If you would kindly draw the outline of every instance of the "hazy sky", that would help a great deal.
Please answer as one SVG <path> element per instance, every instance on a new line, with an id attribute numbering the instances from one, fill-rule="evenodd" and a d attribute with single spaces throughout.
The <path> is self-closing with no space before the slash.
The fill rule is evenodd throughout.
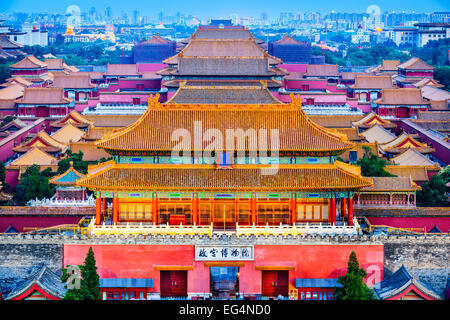
<path id="1" fill-rule="evenodd" d="M 226 17 L 236 12 L 239 16 L 248 16 L 259 17 L 262 12 L 268 13 L 270 18 L 277 17 L 281 11 L 298 12 L 309 12 L 314 11 L 325 13 L 335 10 L 341 12 L 364 12 L 369 5 L 374 4 L 378 5 L 382 12 L 387 11 L 425 12 L 444 11 L 450 11 L 450 0 L 332 0 L 225 0 L 170 0 L 166 1 L 156 0 L 111 0 L 107 1 L 101 0 L 0 0 L 0 13 L 17 11 L 26 12 L 38 12 L 63 13 L 68 6 L 74 4 L 79 6 L 83 12 L 94 6 L 103 14 L 106 7 L 111 7 L 114 15 L 119 15 L 122 10 L 129 13 L 136 8 L 140 11 L 140 15 L 145 15 L 155 18 L 161 9 L 166 15 L 173 15 L 178 11 L 185 14 L 191 14 L 204 19 Z"/>

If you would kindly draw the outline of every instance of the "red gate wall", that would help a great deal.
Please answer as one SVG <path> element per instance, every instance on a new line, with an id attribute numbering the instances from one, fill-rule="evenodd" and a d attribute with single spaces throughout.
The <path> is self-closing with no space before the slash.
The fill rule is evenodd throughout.
<path id="1" fill-rule="evenodd" d="M 369 276 L 365 281 L 369 286 L 383 280 L 384 254 L 384 248 L 382 244 L 349 245 L 345 244 L 326 245 L 318 244 L 310 244 L 306 245 L 254 245 L 254 261 L 247 261 L 240 267 L 239 288 L 245 294 L 259 294 L 262 290 L 262 272 L 265 268 L 273 270 L 277 267 L 294 267 L 294 270 L 289 271 L 289 290 L 294 289 L 295 278 L 335 278 L 346 273 L 348 259 L 351 251 L 355 251 L 361 267 L 365 268 Z M 188 267 L 188 293 L 209 293 L 209 268 L 203 261 L 194 261 L 194 245 L 132 245 L 126 244 L 120 245 L 110 244 L 100 245 L 96 244 L 90 245 L 64 244 L 64 266 L 82 264 L 91 245 L 93 248 L 100 278 L 153 278 L 154 287 L 151 292 L 160 292 L 160 269 L 169 270 L 168 266 Z"/>

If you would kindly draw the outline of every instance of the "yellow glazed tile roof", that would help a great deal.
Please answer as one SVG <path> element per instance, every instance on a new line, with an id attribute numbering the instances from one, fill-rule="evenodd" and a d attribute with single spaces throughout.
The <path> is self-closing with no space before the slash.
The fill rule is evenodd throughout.
<path id="1" fill-rule="evenodd" d="M 375 125 L 375 124 L 379 124 L 385 128 L 392 128 L 396 127 L 396 125 L 388 120 L 386 119 L 382 119 L 380 116 L 373 112 L 371 112 L 364 117 L 358 121 L 354 122 L 353 123 L 354 126 L 364 128 L 369 128 Z"/>
<path id="2" fill-rule="evenodd" d="M 234 191 L 256 191 L 260 190 L 275 191 L 290 191 L 313 190 L 319 191 L 334 190 L 354 190 L 373 185 L 370 179 L 362 177 L 358 174 L 359 168 L 342 163 L 314 165 L 279 165 L 278 170 L 274 175 L 262 175 L 260 171 L 268 166 L 260 165 L 235 165 L 231 170 L 219 169 L 214 165 L 182 165 L 144 164 L 140 165 L 118 164 L 109 162 L 93 174 L 92 170 L 88 176 L 77 181 L 77 185 L 87 187 L 93 190 L 175 190 Z"/>
<path id="3" fill-rule="evenodd" d="M 48 135 L 45 131 L 41 131 L 29 140 L 23 142 L 19 145 L 13 148 L 13 151 L 22 153 L 27 151 L 32 148 L 36 147 L 43 150 L 47 152 L 52 152 L 65 151 L 67 145 L 56 140 L 52 136 Z"/>
<path id="4" fill-rule="evenodd" d="M 426 143 L 422 143 L 418 141 L 405 132 L 404 132 L 395 139 L 387 143 L 380 145 L 380 149 L 384 152 L 395 153 L 400 153 L 404 152 L 407 148 L 413 148 L 422 153 L 430 153 L 434 151 L 434 149 L 429 147 Z"/>
<path id="5" fill-rule="evenodd" d="M 411 149 L 408 149 L 404 152 L 391 159 L 391 160 L 394 164 L 401 165 L 412 166 L 417 165 L 432 166 L 436 166 L 437 164 L 423 155 L 421 153 L 414 149 L 410 148 Z"/>
<path id="6" fill-rule="evenodd" d="M 71 142 L 77 142 L 81 140 L 81 138 L 85 136 L 86 134 L 87 133 L 79 129 L 70 123 L 67 123 L 64 127 L 60 129 L 56 132 L 51 135 L 52 138 L 62 143 L 67 144 Z"/>
<path id="7" fill-rule="evenodd" d="M 400 177 L 411 177 L 413 181 L 419 182 L 423 182 L 428 181 L 428 166 L 423 166 L 417 165 L 419 166 L 405 165 L 387 165 L 386 167 L 385 165 L 385 170 L 390 173 Z"/>
<path id="8" fill-rule="evenodd" d="M 87 127 L 94 124 L 94 122 L 89 120 L 82 115 L 76 111 L 74 110 L 68 114 L 63 118 L 52 122 L 49 126 L 56 127 L 63 127 L 68 123 L 70 123 L 77 127 Z"/>
<path id="9" fill-rule="evenodd" d="M 194 125 L 200 123 L 204 132 L 209 129 L 216 129 L 225 136 L 228 129 L 235 130 L 241 129 L 245 132 L 250 129 L 256 130 L 263 129 L 267 130 L 268 141 L 266 146 L 271 147 L 271 130 L 278 130 L 279 140 L 279 150 L 303 151 L 316 152 L 343 151 L 354 147 L 354 143 L 348 141 L 346 135 L 320 126 L 311 121 L 301 108 L 301 99 L 292 95 L 290 104 L 273 105 L 227 105 L 203 104 L 199 105 L 193 104 L 169 104 L 161 105 L 158 101 L 158 96 L 149 98 L 149 106 L 145 114 L 133 124 L 123 129 L 106 135 L 95 144 L 99 147 L 107 150 L 138 151 L 163 150 L 171 150 L 177 145 L 178 141 L 172 141 L 172 136 L 175 130 L 182 129 L 188 130 L 192 138 L 190 142 L 191 150 L 195 150 L 200 146 L 201 150 L 206 150 L 210 141 L 194 141 L 194 137 L 201 138 L 194 134 Z M 244 150 L 243 148 L 236 147 L 235 150 Z M 250 150 L 246 145 L 245 150 Z"/>
<path id="10" fill-rule="evenodd" d="M 57 165 L 58 160 L 47 153 L 36 147 L 30 150 L 17 159 L 10 163 L 7 167 L 11 167 L 30 166 L 36 164 L 40 166 L 50 166 Z"/>
<path id="11" fill-rule="evenodd" d="M 379 124 L 375 124 L 375 125 L 359 134 L 368 142 L 371 143 L 377 142 L 376 141 L 381 144 L 390 142 L 397 138 L 396 137 L 393 133 L 392 133 L 385 129 L 380 125 Z"/>

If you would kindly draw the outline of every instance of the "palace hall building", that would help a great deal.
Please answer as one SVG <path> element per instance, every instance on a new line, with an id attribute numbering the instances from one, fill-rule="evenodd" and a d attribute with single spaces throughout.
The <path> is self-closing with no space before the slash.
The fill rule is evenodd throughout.
<path id="1" fill-rule="evenodd" d="M 244 105 L 190 104 L 160 104 L 154 97 L 149 100 L 148 111 L 133 125 L 105 136 L 97 142 L 97 147 L 111 154 L 114 160 L 98 165 L 84 178 L 78 180 L 77 184 L 96 192 L 97 200 L 96 226 L 100 227 L 109 213 L 112 225 L 147 222 L 157 225 L 185 225 L 212 226 L 214 230 L 230 230 L 240 226 L 263 225 L 295 225 L 307 222 L 320 222 L 336 224 L 338 210 L 340 220 L 353 226 L 352 199 L 356 191 L 372 185 L 372 181 L 361 176 L 357 167 L 335 161 L 339 155 L 355 146 L 341 134 L 313 123 L 301 109 L 301 100 L 296 98 L 289 104 Z M 211 143 L 205 137 L 214 130 L 224 134 L 233 132 L 234 146 L 211 149 Z M 185 146 L 190 151 L 179 157 L 174 157 L 172 153 L 178 142 L 172 139 L 176 130 L 188 133 L 190 139 Z M 262 128 L 270 133 L 277 132 L 276 136 L 268 134 L 265 151 L 258 147 L 255 139 L 262 140 L 263 136 L 252 136 L 251 132 L 260 133 Z M 273 174 L 262 173 L 276 166 Z M 202 157 L 206 150 L 212 155 L 207 158 Z M 108 203 L 112 203 L 112 210 L 106 210 Z M 278 155 L 274 154 L 274 144 L 277 148 Z M 337 211 L 337 200 L 341 205 Z"/>

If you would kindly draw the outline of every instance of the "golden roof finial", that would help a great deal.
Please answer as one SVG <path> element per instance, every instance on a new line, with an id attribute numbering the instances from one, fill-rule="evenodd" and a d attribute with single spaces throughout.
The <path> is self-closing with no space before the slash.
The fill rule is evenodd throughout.
<path id="1" fill-rule="evenodd" d="M 154 95 L 150 95 L 148 99 L 148 107 L 151 107 L 156 105 L 157 104 L 158 104 L 159 99 L 160 95 L 158 93 Z"/>
<path id="2" fill-rule="evenodd" d="M 300 109 L 302 105 L 302 100 L 299 95 L 290 94 L 290 96 L 292 104 L 293 104 L 299 107 Z"/>
<path id="3" fill-rule="evenodd" d="M 70 167 L 73 168 L 73 161 L 68 162 L 70 163 Z"/>

